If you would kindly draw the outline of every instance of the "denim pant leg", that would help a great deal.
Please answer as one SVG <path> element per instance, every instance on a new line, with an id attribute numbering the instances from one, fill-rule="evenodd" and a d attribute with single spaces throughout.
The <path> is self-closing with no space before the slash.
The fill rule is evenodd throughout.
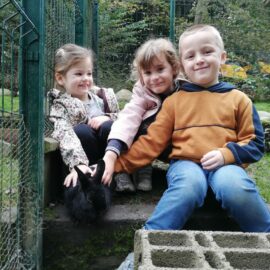
<path id="1" fill-rule="evenodd" d="M 248 175 L 244 169 L 235 165 L 226 165 L 213 172 L 209 173 L 208 182 L 215 194 L 217 200 L 221 202 L 222 207 L 227 210 L 229 215 L 237 221 L 241 229 L 245 232 L 270 232 L 270 213 L 268 208 L 259 193 L 253 180 Z"/>
<path id="2" fill-rule="evenodd" d="M 179 161 L 172 161 L 168 170 L 167 175 L 168 188 L 164 193 L 151 216 L 147 221 L 144 228 L 148 230 L 155 230 L 182 229 L 182 228 L 196 207 L 202 206 L 207 192 L 207 182 L 203 170 L 196 163 L 189 161 Z"/>

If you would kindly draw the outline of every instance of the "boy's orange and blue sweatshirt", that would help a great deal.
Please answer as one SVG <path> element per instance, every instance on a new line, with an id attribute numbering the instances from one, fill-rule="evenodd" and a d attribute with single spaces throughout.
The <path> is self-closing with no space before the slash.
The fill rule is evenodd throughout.
<path id="1" fill-rule="evenodd" d="M 115 169 L 116 172 L 122 171 L 131 172 L 152 162 L 166 147 L 171 141 L 173 148 L 169 157 L 170 159 L 185 160 L 193 161 L 199 163 L 204 154 L 212 150 L 220 150 L 224 158 L 225 164 L 234 164 L 245 167 L 250 163 L 256 162 L 263 156 L 264 150 L 264 134 L 262 125 L 257 112 L 251 100 L 242 92 L 238 90 L 232 85 L 228 83 L 221 82 L 206 89 L 191 83 L 184 83 L 182 89 L 169 97 L 165 100 L 159 113 L 155 121 L 149 126 L 147 134 L 140 137 L 132 146 L 129 151 L 121 155 L 117 161 Z"/>

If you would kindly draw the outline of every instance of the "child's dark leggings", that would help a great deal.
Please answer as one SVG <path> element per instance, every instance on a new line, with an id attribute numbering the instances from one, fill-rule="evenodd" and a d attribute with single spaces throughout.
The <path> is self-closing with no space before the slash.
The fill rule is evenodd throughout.
<path id="1" fill-rule="evenodd" d="M 96 164 L 97 160 L 102 158 L 105 152 L 105 149 L 107 145 L 107 139 L 113 122 L 114 121 L 110 120 L 103 123 L 97 131 L 86 124 L 80 124 L 74 127 L 74 130 L 76 134 L 80 140 L 83 148 L 89 160 L 89 165 Z"/>

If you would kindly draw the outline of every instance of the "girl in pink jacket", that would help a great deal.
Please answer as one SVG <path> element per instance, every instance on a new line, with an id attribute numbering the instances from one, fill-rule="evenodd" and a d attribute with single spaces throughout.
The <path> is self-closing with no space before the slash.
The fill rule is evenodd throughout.
<path id="1" fill-rule="evenodd" d="M 119 114 L 118 119 L 113 124 L 108 139 L 108 145 L 103 159 L 107 165 L 103 176 L 103 180 L 110 178 L 111 180 L 114 171 L 114 167 L 117 157 L 124 151 L 128 150 L 133 142 L 141 135 L 147 133 L 148 126 L 154 121 L 157 114 L 160 109 L 164 99 L 180 88 L 180 80 L 175 80 L 179 74 L 179 61 L 176 50 L 173 45 L 168 39 L 162 38 L 158 38 L 149 40 L 140 46 L 136 52 L 133 64 L 133 74 L 137 80 L 134 86 L 131 100 Z M 116 182 L 116 191 L 123 192 L 133 192 L 136 190 L 148 191 L 152 189 L 152 166 L 147 166 L 136 171 L 133 175 L 133 183 L 128 174 L 117 174 L 114 178 Z M 169 146 L 160 158 L 166 159 L 170 151 Z"/>

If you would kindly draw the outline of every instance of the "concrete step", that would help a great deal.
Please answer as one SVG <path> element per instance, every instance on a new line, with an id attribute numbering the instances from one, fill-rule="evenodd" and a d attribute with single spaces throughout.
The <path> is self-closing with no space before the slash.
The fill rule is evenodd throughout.
<path id="1" fill-rule="evenodd" d="M 43 246 L 44 270 L 59 269 L 72 270 L 76 268 L 80 268 L 80 270 L 99 270 L 116 269 L 121 263 L 127 254 L 133 250 L 134 236 L 136 230 L 141 229 L 144 223 L 153 211 L 158 199 L 158 195 L 153 191 L 154 195 L 148 194 L 143 194 L 120 196 L 114 201 L 116 201 L 102 219 L 91 225 L 82 225 L 76 224 L 70 220 L 65 207 L 61 204 L 56 205 L 46 216 L 44 221 Z M 237 224 L 227 217 L 226 213 L 220 209 L 215 209 L 211 204 L 211 208 L 206 201 L 205 207 L 195 211 L 185 226 L 185 230 L 207 230 L 235 231 L 239 230 Z M 77 265 L 73 265 L 76 260 Z"/>
<path id="2" fill-rule="evenodd" d="M 128 253 L 133 250 L 133 243 L 135 231 L 141 228 L 154 209 L 162 194 L 166 188 L 165 171 L 163 170 L 155 169 L 153 173 L 153 190 L 150 192 L 138 192 L 135 194 L 114 194 L 111 207 L 104 217 L 93 224 L 89 225 L 84 225 L 76 224 L 70 220 L 65 207 L 62 203 L 51 204 L 51 207 L 46 208 L 44 219 L 43 248 L 44 270 L 66 270 L 80 268 L 80 270 L 99 270 L 116 269 Z M 185 230 L 208 231 L 239 231 L 238 225 L 231 219 L 227 215 L 221 208 L 211 192 L 209 192 L 206 199 L 203 207 L 195 210 L 183 229 Z"/>
<path id="3" fill-rule="evenodd" d="M 166 179 L 166 168 L 159 169 L 155 168 L 153 171 L 153 190 L 149 192 L 137 192 L 133 194 L 114 193 L 112 197 L 112 205 L 106 214 L 98 222 L 99 226 L 102 224 L 125 224 L 144 223 L 151 214 L 167 186 Z M 233 222 L 227 216 L 224 210 L 223 211 L 215 199 L 213 193 L 209 191 L 203 207 L 194 211 L 185 227 L 186 229 L 207 230 L 212 229 L 210 230 L 222 229 L 222 227 L 230 229 L 234 228 Z M 47 208 L 47 215 L 45 215 L 45 222 L 48 223 L 60 223 L 58 224 L 72 223 L 67 213 L 65 206 L 61 203 L 51 204 L 51 208 Z"/>
<path id="4" fill-rule="evenodd" d="M 122 195 L 114 200 L 115 201 L 105 215 L 96 223 L 101 224 L 113 224 L 142 223 L 146 221 L 153 211 L 160 197 L 157 193 L 152 195 L 150 194 L 125 195 L 127 196 Z M 223 226 L 232 225 L 234 228 L 232 220 L 227 215 L 225 211 L 221 209 L 217 202 L 215 202 L 212 194 L 208 194 L 208 196 L 203 207 L 195 210 L 191 216 L 185 227 L 186 229 L 207 230 L 219 230 Z M 69 223 L 73 223 L 70 218 L 64 205 L 60 203 L 50 208 L 45 216 L 45 223 L 57 223 L 61 224 Z"/>

